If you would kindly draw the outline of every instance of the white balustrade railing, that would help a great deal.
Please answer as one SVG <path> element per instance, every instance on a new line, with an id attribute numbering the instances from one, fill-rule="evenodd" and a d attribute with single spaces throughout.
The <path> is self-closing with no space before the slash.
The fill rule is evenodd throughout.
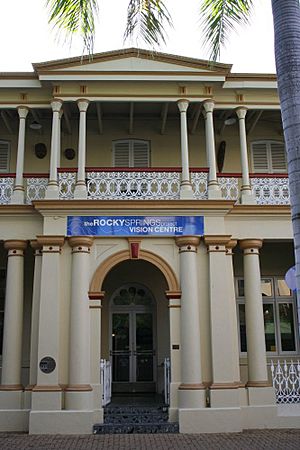
<path id="1" fill-rule="evenodd" d="M 179 171 L 157 171 L 129 171 L 101 171 L 87 172 L 86 177 L 88 200 L 175 200 L 180 198 L 180 181 L 181 175 Z M 289 193 L 288 178 L 280 177 L 256 177 L 251 179 L 251 185 L 258 204 L 265 205 L 289 205 L 290 201 Z M 33 201 L 44 199 L 48 180 L 44 177 L 25 177 L 25 200 L 28 205 Z M 59 199 L 64 200 L 73 200 L 76 181 L 76 172 L 60 172 L 58 176 L 59 190 Z M 218 178 L 223 199 L 237 201 L 239 197 L 239 177 L 223 176 Z M 206 200 L 208 196 L 207 183 L 208 174 L 204 172 L 191 172 L 191 181 L 194 193 L 194 200 Z M 10 204 L 15 178 L 2 176 L 0 180 L 0 204 Z"/>
<path id="2" fill-rule="evenodd" d="M 48 179 L 46 178 L 41 178 L 33 177 L 31 178 L 26 178 L 26 186 L 25 190 L 26 196 L 26 203 L 29 204 L 33 201 L 35 200 L 39 200 L 44 199 L 48 183 Z"/>
<path id="3" fill-rule="evenodd" d="M 288 178 L 265 177 L 263 178 L 251 178 L 251 186 L 256 198 L 257 204 L 268 205 L 290 205 L 290 200 Z"/>
<path id="4" fill-rule="evenodd" d="M 1 177 L 0 180 L 0 204 L 9 204 L 10 202 L 13 191 L 14 183 L 14 178 L 10 177 Z"/>
<path id="5" fill-rule="evenodd" d="M 273 387 L 275 388 L 276 399 L 277 403 L 289 404 L 296 403 L 300 403 L 300 365 L 299 361 L 288 364 L 286 361 L 282 362 L 278 361 L 275 365 L 271 360 L 271 370 Z"/>
<path id="6" fill-rule="evenodd" d="M 171 369 L 170 358 L 165 358 L 164 361 L 164 401 L 166 405 L 170 405 L 170 391 L 171 373 Z"/>
<path id="7" fill-rule="evenodd" d="M 111 386 L 112 380 L 111 365 L 110 361 L 104 360 L 106 359 L 101 359 L 100 362 L 100 383 L 102 386 L 102 406 L 104 406 L 111 402 L 111 391 L 112 393 Z"/>

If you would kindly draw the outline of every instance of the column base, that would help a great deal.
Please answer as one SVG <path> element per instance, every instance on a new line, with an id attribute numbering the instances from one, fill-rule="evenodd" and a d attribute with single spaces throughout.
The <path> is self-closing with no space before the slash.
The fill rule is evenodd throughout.
<path id="1" fill-rule="evenodd" d="M 83 182 L 78 182 L 80 183 L 76 183 L 74 193 L 74 199 L 83 199 L 83 200 L 87 199 L 87 188 L 85 183 Z"/>
<path id="2" fill-rule="evenodd" d="M 231 388 L 225 389 L 215 389 L 211 388 L 210 391 L 210 404 L 211 408 L 224 408 L 239 407 L 240 405 L 240 400 L 239 391 L 238 387 L 237 387 L 230 389 Z"/>
<path id="3" fill-rule="evenodd" d="M 8 409 L 10 410 L 0 410 L 0 432 L 28 432 L 29 424 L 29 413 L 30 411 L 26 409 L 22 410 Z"/>
<path id="4" fill-rule="evenodd" d="M 257 406 L 260 405 L 276 405 L 276 401 L 275 392 L 274 388 L 272 386 L 266 387 L 252 387 L 248 386 L 246 389 L 248 393 L 248 404 Z"/>
<path id="5" fill-rule="evenodd" d="M 241 204 L 250 205 L 257 204 L 256 198 L 254 194 L 253 194 L 251 190 L 241 190 L 240 202 Z"/>
<path id="6" fill-rule="evenodd" d="M 210 200 L 217 199 L 221 199 L 222 197 L 222 192 L 219 186 L 220 185 L 215 184 L 215 185 L 208 186 L 208 199 Z"/>
<path id="7" fill-rule="evenodd" d="M 173 422 L 174 421 L 178 421 L 178 397 L 179 393 L 178 389 L 181 383 L 179 382 L 171 382 L 170 385 L 170 396 L 169 415 L 169 421 Z"/>
<path id="8" fill-rule="evenodd" d="M 194 198 L 193 193 L 193 189 L 191 183 L 187 181 L 183 182 L 182 182 L 180 186 L 180 199 L 192 199 Z"/>
<path id="9" fill-rule="evenodd" d="M 15 187 L 12 194 L 11 199 L 11 204 L 24 204 L 25 202 L 25 192 L 23 187 L 17 188 L 19 187 Z"/>
<path id="10" fill-rule="evenodd" d="M 59 199 L 59 187 L 57 182 L 49 182 L 48 186 L 47 187 L 45 195 L 45 199 Z"/>
<path id="11" fill-rule="evenodd" d="M 32 410 L 41 411 L 50 410 L 62 410 L 62 402 L 63 394 L 61 390 L 43 391 L 37 391 L 33 390 L 32 393 L 31 398 Z"/>
<path id="12" fill-rule="evenodd" d="M 68 410 L 92 410 L 93 398 L 92 390 L 88 391 L 70 391 L 66 390 L 65 393 L 65 409 Z M 99 405 L 100 403 L 100 397 L 99 399 Z"/>
<path id="13" fill-rule="evenodd" d="M 0 393 L 0 411 L 1 409 L 8 410 L 15 410 L 22 409 L 23 407 L 24 394 L 23 390 L 1 390 Z"/>
<path id="14" fill-rule="evenodd" d="M 92 428 L 94 424 L 94 411 L 61 411 L 57 410 L 55 411 L 31 411 L 29 418 L 29 434 L 77 434 L 92 434 Z"/>
<path id="15" fill-rule="evenodd" d="M 193 434 L 208 433 L 242 432 L 242 425 L 241 410 L 239 407 L 235 408 L 228 408 L 216 408 L 194 409 L 179 409 L 179 429 L 180 433 L 189 433 Z"/>
<path id="16" fill-rule="evenodd" d="M 191 409 L 196 408 L 194 409 L 205 408 L 206 406 L 206 391 L 205 387 L 191 388 L 189 390 L 188 385 L 181 385 L 178 390 L 178 397 L 179 409 L 186 408 Z"/>

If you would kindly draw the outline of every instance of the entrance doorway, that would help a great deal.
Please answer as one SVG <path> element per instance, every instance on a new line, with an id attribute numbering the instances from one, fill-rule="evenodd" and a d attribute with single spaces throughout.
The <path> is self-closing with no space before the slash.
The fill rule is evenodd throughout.
<path id="1" fill-rule="evenodd" d="M 152 294 L 144 285 L 130 283 L 122 286 L 116 290 L 111 299 L 110 329 L 111 329 L 110 355 L 112 367 L 112 388 L 113 392 L 155 392 L 156 388 L 156 375 L 155 371 L 156 363 L 156 351 L 154 301 Z"/>

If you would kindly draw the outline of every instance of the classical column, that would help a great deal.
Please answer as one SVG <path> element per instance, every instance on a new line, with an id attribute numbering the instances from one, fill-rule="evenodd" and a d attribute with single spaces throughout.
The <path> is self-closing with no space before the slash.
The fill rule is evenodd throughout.
<path id="1" fill-rule="evenodd" d="M 36 385 L 37 381 L 38 353 L 38 344 L 39 322 L 39 318 L 41 285 L 41 281 L 42 247 L 36 240 L 32 240 L 30 244 L 34 251 L 34 256 L 35 260 L 34 265 L 34 275 L 33 284 L 32 301 L 31 324 L 30 356 L 30 361 L 29 384 L 25 390 L 30 390 Z"/>
<path id="2" fill-rule="evenodd" d="M 105 291 L 101 291 L 97 292 L 89 292 L 90 325 L 90 348 L 91 370 L 91 384 L 93 391 L 93 407 L 95 419 L 96 421 L 96 417 L 99 423 L 103 423 L 103 409 L 101 401 L 102 397 L 102 391 L 103 387 L 100 383 L 100 377 L 101 379 L 100 371 L 101 349 L 101 320 L 102 302 L 105 295 Z"/>
<path id="3" fill-rule="evenodd" d="M 209 169 L 208 182 L 208 199 L 214 199 L 221 198 L 221 191 L 218 182 L 217 177 L 216 164 L 215 143 L 214 130 L 213 117 L 214 103 L 212 100 L 208 100 L 203 103 L 203 107 L 205 111 L 204 115 L 205 121 L 206 148 L 207 160 Z"/>
<path id="4" fill-rule="evenodd" d="M 240 152 L 241 157 L 242 177 L 241 196 L 240 200 L 242 204 L 255 204 L 256 202 L 255 197 L 252 192 L 250 183 L 249 172 L 248 158 L 247 145 L 246 130 L 245 119 L 247 112 L 247 108 L 241 107 L 235 110 L 239 121 Z"/>
<path id="5" fill-rule="evenodd" d="M 237 240 L 231 238 L 230 241 L 226 243 L 226 264 L 228 272 L 229 288 L 229 296 L 230 300 L 229 305 L 230 311 L 229 313 L 231 321 L 231 327 L 233 340 L 232 345 L 233 363 L 234 377 L 234 381 L 238 384 L 240 388 L 244 388 L 245 386 L 240 379 L 239 351 L 238 336 L 237 306 L 236 301 L 235 287 L 234 280 L 233 255 L 233 250 L 237 244 Z"/>
<path id="6" fill-rule="evenodd" d="M 71 297 L 70 318 L 70 333 L 69 356 L 69 384 L 66 389 L 66 409 L 73 410 L 92 410 L 91 379 L 90 354 L 90 322 L 89 299 L 88 295 L 89 287 L 89 270 L 90 248 L 93 243 L 93 238 L 85 236 L 70 237 L 68 242 L 72 249 Z"/>
<path id="7" fill-rule="evenodd" d="M 86 153 L 86 113 L 89 105 L 89 101 L 85 99 L 81 99 L 77 102 L 80 113 L 79 122 L 79 130 L 78 153 L 78 168 L 76 186 L 75 184 L 74 198 L 81 199 L 87 199 L 87 190 L 85 178 Z"/>
<path id="8" fill-rule="evenodd" d="M 12 196 L 11 203 L 19 204 L 23 204 L 25 201 L 25 195 L 23 174 L 24 170 L 24 163 L 25 141 L 25 131 L 26 119 L 28 112 L 28 107 L 18 106 L 19 122 L 19 128 L 18 141 L 17 154 L 16 175 L 14 188 Z"/>
<path id="9" fill-rule="evenodd" d="M 205 407 L 205 387 L 202 382 L 201 356 L 200 333 L 199 292 L 198 279 L 197 248 L 200 242 L 199 238 L 194 236 L 176 237 L 176 243 L 179 248 L 180 260 L 180 276 L 182 296 L 181 301 L 181 322 L 180 326 L 181 332 L 181 384 L 179 388 L 179 408 L 197 409 Z"/>
<path id="10" fill-rule="evenodd" d="M 2 361 L 2 370 L 0 391 L 19 391 L 23 389 L 21 381 L 22 345 L 23 319 L 24 278 L 24 251 L 28 243 L 23 240 L 8 240 L 4 242 L 4 246 L 8 251 L 7 273 L 4 320 L 3 346 Z"/>
<path id="11" fill-rule="evenodd" d="M 171 373 L 170 392 L 169 421 L 174 421 L 178 420 L 178 389 L 181 383 L 181 344 L 180 327 L 181 323 L 180 319 L 181 301 L 181 291 L 166 291 L 166 296 L 169 302 L 169 312 L 170 334 L 170 369 Z"/>
<path id="12" fill-rule="evenodd" d="M 64 111 L 63 113 L 63 109 L 60 110 L 59 119 L 58 133 L 57 140 L 57 168 L 60 168 L 61 166 L 61 121 Z"/>
<path id="13" fill-rule="evenodd" d="M 57 171 L 58 163 L 58 150 L 60 147 L 59 143 L 60 131 L 60 115 L 62 104 L 62 100 L 55 99 L 51 103 L 53 113 L 52 118 L 52 127 L 51 144 L 50 167 L 50 171 L 49 180 L 46 192 L 45 199 L 58 199 L 59 197 L 58 175 Z"/>
<path id="14" fill-rule="evenodd" d="M 61 283 L 61 249 L 64 243 L 64 236 L 50 235 L 45 235 L 41 236 L 37 236 L 37 244 L 42 247 L 41 281 L 40 290 L 40 306 L 39 319 L 38 342 L 38 355 L 37 382 L 32 391 L 32 410 L 60 410 L 62 407 L 62 389 L 60 385 L 60 373 L 59 369 L 60 355 L 60 337 Z"/>
<path id="15" fill-rule="evenodd" d="M 261 288 L 261 280 L 259 258 L 259 250 L 262 246 L 262 240 L 258 239 L 243 239 L 239 241 L 240 248 L 244 251 L 244 280 L 245 302 L 246 327 L 247 345 L 248 369 L 248 381 L 247 386 L 265 386 L 269 385 L 268 380 L 266 360 L 266 354 L 264 326 L 263 306 Z"/>
<path id="16" fill-rule="evenodd" d="M 231 296 L 230 286 L 229 271 L 225 269 L 227 265 L 226 254 L 226 244 L 230 241 L 231 235 L 212 235 L 203 237 L 206 245 L 207 244 L 209 261 L 209 278 L 210 312 L 211 343 L 212 361 L 212 371 L 213 379 L 210 387 L 211 407 L 233 407 L 239 405 L 239 394 L 238 390 L 239 386 L 235 381 L 236 374 L 234 370 L 233 359 L 233 331 L 231 327 L 232 321 L 231 317 L 232 309 L 231 304 L 234 300 Z"/>
<path id="17" fill-rule="evenodd" d="M 189 164 L 188 138 L 187 123 L 187 112 L 189 101 L 184 99 L 177 102 L 180 113 L 181 135 L 181 151 L 182 167 L 182 171 L 180 191 L 180 199 L 193 199 L 193 191 L 192 186 L 190 181 Z"/>

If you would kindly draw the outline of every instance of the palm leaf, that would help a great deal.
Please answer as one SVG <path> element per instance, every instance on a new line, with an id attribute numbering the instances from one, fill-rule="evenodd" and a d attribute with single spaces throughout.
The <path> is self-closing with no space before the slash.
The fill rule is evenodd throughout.
<path id="1" fill-rule="evenodd" d="M 200 7 L 200 23 L 203 28 L 204 38 L 204 43 L 209 51 L 211 60 L 215 61 L 219 58 L 221 46 L 224 46 L 231 32 L 236 30 L 236 25 L 244 24 L 248 22 L 253 6 L 253 0 L 202 0 Z"/>
<path id="2" fill-rule="evenodd" d="M 71 39 L 74 34 L 78 34 L 83 38 L 84 48 L 90 55 L 93 53 L 95 34 L 95 19 L 98 14 L 98 0 L 45 0 L 50 13 L 49 22 L 53 24 L 58 30 L 58 31 L 63 33 Z"/>
<path id="3" fill-rule="evenodd" d="M 172 26 L 172 20 L 170 14 L 162 0 L 130 0 L 127 11 L 127 25 L 124 34 L 124 40 L 136 38 L 137 42 L 140 38 L 146 43 L 153 46 L 158 45 L 162 42 L 166 43 L 166 36 L 165 25 Z"/>

